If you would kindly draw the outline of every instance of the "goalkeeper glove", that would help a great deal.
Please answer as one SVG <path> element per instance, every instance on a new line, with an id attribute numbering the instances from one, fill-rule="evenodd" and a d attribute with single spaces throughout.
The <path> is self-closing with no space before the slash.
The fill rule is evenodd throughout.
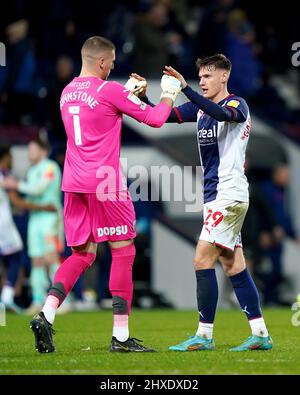
<path id="1" fill-rule="evenodd" d="M 132 77 L 126 82 L 125 87 L 127 89 L 137 96 L 142 92 L 147 85 L 147 82 L 144 80 L 139 80 L 133 77 Z"/>
<path id="2" fill-rule="evenodd" d="M 161 84 L 162 92 L 160 98 L 160 99 L 165 98 L 170 98 L 174 103 L 177 96 L 181 90 L 182 86 L 180 81 L 174 77 L 166 75 L 163 75 L 161 79 Z"/>

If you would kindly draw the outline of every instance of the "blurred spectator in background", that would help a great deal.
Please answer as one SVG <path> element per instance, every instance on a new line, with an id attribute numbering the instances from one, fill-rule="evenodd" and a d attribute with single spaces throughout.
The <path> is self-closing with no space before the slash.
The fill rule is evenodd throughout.
<path id="1" fill-rule="evenodd" d="M 2 289 L 0 300 L 3 302 L 10 311 L 20 312 L 20 308 L 16 305 L 14 300 L 15 292 L 15 287 L 18 277 L 20 268 L 22 264 L 22 257 L 21 252 L 23 248 L 23 244 L 20 236 L 13 219 L 11 205 L 15 208 L 22 210 L 38 211 L 42 210 L 54 212 L 55 208 L 51 205 L 47 204 L 37 204 L 23 200 L 15 190 L 4 190 L 5 182 L 6 181 L 12 166 L 12 158 L 9 147 L 2 146 L 0 149 L 0 256 L 7 267 L 6 279 Z"/>
<path id="2" fill-rule="evenodd" d="M 1 72 L 5 74 L 2 76 L 1 101 L 4 106 L 4 123 L 29 124 L 34 116 L 35 99 L 34 94 L 34 76 L 36 65 L 34 54 L 31 41 L 28 37 L 28 29 L 29 27 L 27 19 L 21 19 L 10 24 L 6 27 L 7 51 L 7 67 L 2 67 Z"/>
<path id="3" fill-rule="evenodd" d="M 286 65 L 285 62 L 278 62 L 279 57 L 282 61 L 285 57 L 284 52 L 282 45 L 282 41 L 281 36 L 270 19 L 265 21 L 265 24 L 262 29 L 261 37 L 261 41 L 263 46 L 263 50 L 260 54 L 260 59 L 263 63 L 269 74 L 272 74 L 280 72 L 281 73 Z M 271 18 L 268 15 L 267 18 Z"/>
<path id="4" fill-rule="evenodd" d="M 134 48 L 133 46 L 132 67 L 135 72 L 147 76 L 147 78 L 159 78 L 165 65 L 171 63 L 176 67 L 177 64 L 181 69 L 185 70 L 190 68 L 190 61 L 187 55 L 192 56 L 192 47 L 190 37 L 184 26 L 184 14 L 187 18 L 187 11 L 186 2 L 182 1 L 162 0 L 155 0 L 157 1 L 140 2 L 139 12 L 136 16 L 133 26 Z"/>
<path id="5" fill-rule="evenodd" d="M 135 44 L 134 42 L 133 60 L 132 62 L 134 71 L 149 78 L 156 78 L 160 77 L 163 69 L 166 64 L 169 64 L 168 47 L 168 38 L 164 28 L 167 22 L 167 8 L 165 5 L 157 3 L 158 4 L 150 4 L 149 9 L 139 13 L 136 17 L 135 23 L 133 29 Z"/>
<path id="6" fill-rule="evenodd" d="M 286 101 L 281 96 L 277 89 L 270 83 L 270 75 L 265 71 L 262 75 L 261 86 L 253 103 L 255 110 L 258 114 L 260 116 L 267 120 L 271 120 L 272 124 L 278 123 L 274 126 L 279 126 L 282 122 L 286 122 L 288 118 L 289 113 Z"/>
<path id="7" fill-rule="evenodd" d="M 3 177 L 7 176 L 11 168 L 11 155 L 8 147 L 0 147 L 0 258 L 5 264 L 7 268 L 7 273 L 5 282 L 2 284 L 1 301 L 10 310 L 19 311 L 19 309 L 14 302 L 15 289 L 14 289 L 18 276 L 21 263 L 21 257 L 20 252 L 23 248 L 23 244 L 21 238 L 13 220 L 9 198 L 9 196 L 1 184 Z"/>
<path id="8" fill-rule="evenodd" d="M 31 23 L 32 33 L 36 40 L 36 51 L 38 58 L 43 60 L 43 66 L 47 71 L 55 62 L 62 53 L 75 59 L 80 48 L 80 39 L 77 25 L 77 21 L 75 21 L 75 12 L 76 4 L 72 5 L 70 1 L 50 0 L 42 2 L 31 2 L 31 9 L 29 5 L 28 16 Z M 89 21 L 92 21 L 93 15 L 90 14 Z M 43 15 L 43 18 L 37 17 L 35 15 Z M 82 12 L 86 7 L 81 7 Z"/>
<path id="9" fill-rule="evenodd" d="M 48 159 L 49 150 L 50 148 L 47 141 L 38 137 L 36 140 L 30 142 L 28 148 L 28 155 L 32 165 L 27 174 L 27 181 L 23 181 L 17 182 L 12 179 L 7 179 L 6 186 L 25 194 L 30 202 L 41 205 L 50 204 L 54 206 L 56 210 L 55 212 L 34 212 L 30 213 L 28 228 L 28 254 L 31 259 L 32 265 L 30 278 L 32 291 L 32 305 L 28 308 L 28 313 L 32 314 L 39 310 L 46 296 L 46 293 L 60 262 L 60 254 L 63 250 L 63 246 L 64 240 L 63 235 L 61 193 L 61 172 L 57 163 L 52 160 Z"/>
<path id="10" fill-rule="evenodd" d="M 262 70 L 262 66 L 258 60 L 257 53 L 260 49 L 256 41 L 256 35 L 254 27 L 249 21 L 245 12 L 240 9 L 233 9 L 228 15 L 227 24 L 228 32 L 226 36 L 224 52 L 231 60 L 233 67 L 230 80 L 230 90 L 235 93 L 248 98 L 254 95 L 260 86 L 260 81 Z"/>
<path id="11" fill-rule="evenodd" d="M 166 14 L 164 30 L 165 31 L 168 44 L 168 48 L 169 64 L 174 65 L 175 69 L 178 65 L 182 71 L 186 70 L 190 73 L 191 66 L 190 57 L 193 56 L 190 34 L 188 30 L 188 22 L 189 18 L 187 0 L 156 0 L 156 3 L 166 8 Z"/>
<path id="12" fill-rule="evenodd" d="M 199 21 L 199 27 L 195 42 L 196 50 L 195 58 L 210 56 L 215 53 L 225 53 L 225 41 L 228 30 L 227 21 L 229 12 L 235 7 L 235 0 L 213 0 L 205 9 Z"/>
<path id="13" fill-rule="evenodd" d="M 135 18 L 135 15 L 127 8 L 125 4 L 121 3 L 122 4 L 117 4 L 112 12 L 108 17 L 107 28 L 104 36 L 114 42 L 116 46 L 116 58 L 118 59 L 117 63 L 115 67 L 114 74 L 122 76 L 129 74 L 132 70 L 130 63 L 134 44 L 134 38 L 132 30 Z"/>
<path id="14" fill-rule="evenodd" d="M 49 92 L 47 98 L 47 104 L 48 114 L 46 124 L 49 130 L 49 138 L 51 143 L 57 143 L 63 147 L 58 147 L 64 149 L 66 141 L 66 136 L 63 124 L 60 113 L 60 109 L 59 105 L 61 93 L 64 88 L 75 76 L 74 63 L 71 58 L 65 55 L 60 55 L 57 60 L 55 66 L 55 75 L 53 79 L 49 82 Z"/>
<path id="15" fill-rule="evenodd" d="M 271 178 L 262 182 L 262 190 L 266 199 L 267 199 L 275 217 L 279 225 L 272 234 L 270 240 L 266 240 L 265 253 L 269 258 L 272 265 L 271 272 L 267 276 L 264 291 L 264 303 L 271 305 L 276 305 L 285 303 L 281 298 L 279 292 L 279 287 L 285 280 L 283 272 L 282 262 L 284 249 L 283 250 L 284 244 L 283 244 L 285 237 L 289 237 L 300 243 L 300 238 L 295 231 L 288 202 L 287 189 L 290 182 L 290 171 L 287 163 L 278 163 L 273 169 Z"/>
<path id="16" fill-rule="evenodd" d="M 245 225 L 242 230 L 242 239 L 245 252 L 245 257 L 247 265 L 254 277 L 260 291 L 265 295 L 268 291 L 268 284 L 272 275 L 263 271 L 263 261 L 266 249 L 270 247 L 273 239 L 283 235 L 283 229 L 280 224 L 275 215 L 272 206 L 269 201 L 262 188 L 260 180 L 257 173 L 264 174 L 265 172 L 263 169 L 255 170 L 251 168 L 249 159 L 246 159 L 245 168 L 249 183 L 249 208 L 244 223 Z"/>

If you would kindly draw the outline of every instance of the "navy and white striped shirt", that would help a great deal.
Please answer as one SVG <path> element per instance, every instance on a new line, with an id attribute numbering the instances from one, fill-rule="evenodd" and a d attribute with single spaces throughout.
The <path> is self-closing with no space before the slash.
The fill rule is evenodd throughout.
<path id="1" fill-rule="evenodd" d="M 220 101 L 218 104 L 214 103 L 200 95 L 189 87 L 186 87 L 183 92 L 191 101 L 177 107 L 173 109 L 168 122 L 197 122 L 197 135 L 201 165 L 204 167 L 204 203 L 212 201 L 216 199 L 224 199 L 248 202 L 249 198 L 248 189 L 248 183 L 244 171 L 245 153 L 251 128 L 251 120 L 248 106 L 244 99 L 232 94 Z"/>

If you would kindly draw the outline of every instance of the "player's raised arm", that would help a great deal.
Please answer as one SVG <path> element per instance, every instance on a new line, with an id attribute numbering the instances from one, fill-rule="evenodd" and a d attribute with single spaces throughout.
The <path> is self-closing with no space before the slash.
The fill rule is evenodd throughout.
<path id="1" fill-rule="evenodd" d="M 223 121 L 244 122 L 247 118 L 247 114 L 240 109 L 233 108 L 229 105 L 225 106 L 221 106 L 212 100 L 207 98 L 195 91 L 189 86 L 184 78 L 180 73 L 170 66 L 165 66 L 164 72 L 166 75 L 173 76 L 181 81 L 182 87 L 182 91 L 189 100 L 196 105 L 205 113 L 219 121 Z M 200 82 L 201 87 L 201 78 L 205 81 L 211 77 L 210 70 L 207 72 L 202 77 L 199 72 Z"/>
<path id="2" fill-rule="evenodd" d="M 149 105 L 150 109 L 143 123 L 154 126 L 150 124 L 157 119 L 160 118 L 160 122 L 162 122 L 161 126 L 167 121 L 170 116 L 173 106 L 178 94 L 181 90 L 181 84 L 178 79 L 168 76 L 164 75 L 161 80 L 161 84 L 162 92 L 160 96 L 160 102 L 157 106 L 151 107 Z M 160 113 L 160 108 L 158 107 L 163 105 L 162 104 L 170 106 L 164 113 Z"/>
<path id="3" fill-rule="evenodd" d="M 197 113 L 199 109 L 196 105 L 190 102 L 188 102 L 172 109 L 166 123 L 172 123 L 195 122 L 197 119 Z M 129 79 L 125 85 L 129 90 L 137 96 L 145 103 L 151 106 L 151 107 L 155 107 L 155 104 L 150 101 L 146 94 L 148 83 L 147 85 L 147 80 L 143 77 L 136 73 L 132 73 Z M 178 78 L 182 84 L 182 82 L 178 77 Z"/>
<path id="4" fill-rule="evenodd" d="M 177 96 L 181 89 L 181 84 L 175 77 L 163 76 L 161 80 L 161 85 L 162 91 L 160 97 L 160 103 L 153 107 L 143 102 L 130 90 L 122 85 L 115 82 L 110 83 L 101 90 L 101 94 L 106 95 L 106 99 L 111 102 L 117 110 L 139 121 L 153 127 L 161 127 L 167 120 L 171 112 L 172 107 Z M 133 91 L 136 89 L 133 86 Z M 107 94 L 109 89 L 109 96 Z"/>

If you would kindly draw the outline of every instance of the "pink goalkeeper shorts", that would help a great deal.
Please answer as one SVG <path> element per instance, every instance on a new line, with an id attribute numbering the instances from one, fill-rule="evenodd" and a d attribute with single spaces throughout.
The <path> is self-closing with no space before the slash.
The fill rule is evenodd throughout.
<path id="1" fill-rule="evenodd" d="M 65 192 L 64 199 L 64 217 L 66 240 L 68 246 L 76 246 L 84 244 L 89 241 L 97 243 L 107 241 L 118 241 L 130 239 L 136 237 L 135 225 L 136 219 L 133 204 L 128 190 L 111 194 L 109 199 L 102 201 L 98 199 L 96 194 L 88 193 L 81 193 Z"/>

